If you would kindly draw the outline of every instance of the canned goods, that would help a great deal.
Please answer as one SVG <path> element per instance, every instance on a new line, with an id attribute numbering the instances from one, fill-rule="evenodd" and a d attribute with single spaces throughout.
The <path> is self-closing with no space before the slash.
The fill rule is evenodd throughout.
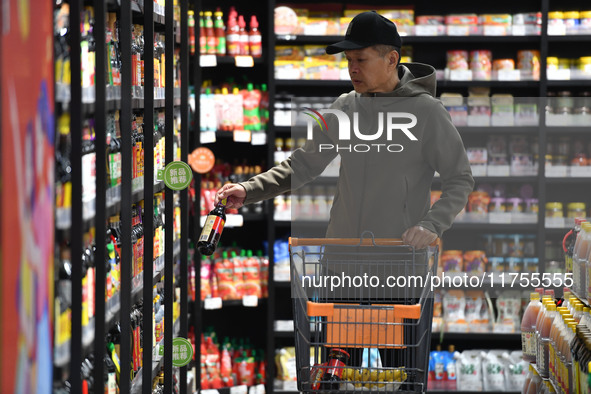
<path id="1" fill-rule="evenodd" d="M 564 23 L 567 29 L 575 29 L 579 26 L 580 22 L 579 18 L 580 18 L 579 12 L 577 11 L 567 11 L 569 12 L 564 12 L 563 16 L 564 18 Z"/>
<path id="2" fill-rule="evenodd" d="M 444 272 L 462 272 L 464 267 L 463 260 L 463 252 L 460 250 L 447 250 L 442 252 L 441 259 L 442 267 Z"/>
<path id="3" fill-rule="evenodd" d="M 533 213 L 537 214 L 539 212 L 538 199 L 532 198 L 525 200 L 525 212 L 534 214 Z"/>
<path id="4" fill-rule="evenodd" d="M 444 17 L 439 15 L 426 15 L 422 16 L 417 16 L 415 21 L 417 25 L 443 25 L 444 23 Z"/>
<path id="5" fill-rule="evenodd" d="M 579 15 L 580 15 L 580 27 L 586 30 L 591 30 L 591 11 L 581 11 Z"/>
<path id="6" fill-rule="evenodd" d="M 537 257 L 531 257 L 527 258 L 524 258 L 523 260 L 526 273 L 527 272 L 534 273 L 538 272 L 538 268 L 539 260 Z"/>
<path id="7" fill-rule="evenodd" d="M 447 52 L 447 68 L 451 70 L 469 70 L 468 63 L 468 52 L 461 50 L 451 50 Z"/>
<path id="8" fill-rule="evenodd" d="M 506 211 L 509 212 L 516 213 L 523 212 L 523 200 L 520 198 L 509 198 L 511 199 L 507 199 L 506 207 Z"/>
<path id="9" fill-rule="evenodd" d="M 578 63 L 579 65 L 578 69 L 584 74 L 591 75 L 591 59 L 590 55 L 585 57 L 580 57 Z"/>
<path id="10" fill-rule="evenodd" d="M 502 257 L 491 257 L 489 258 L 488 258 L 490 266 L 490 271 L 493 272 L 504 272 L 505 270 L 505 259 Z"/>
<path id="11" fill-rule="evenodd" d="M 558 58 L 556 57 L 547 57 L 547 70 L 558 70 Z"/>
<path id="12" fill-rule="evenodd" d="M 488 50 L 476 50 L 470 52 L 470 68 L 473 73 L 473 80 L 491 80 L 492 60 L 492 52 Z"/>
<path id="13" fill-rule="evenodd" d="M 533 79 L 539 79 L 540 73 L 540 54 L 538 50 L 521 50 L 517 52 L 517 68 L 523 72 L 527 73 L 531 73 Z"/>
<path id="14" fill-rule="evenodd" d="M 586 204 L 582 202 L 572 202 L 567 205 L 567 217 L 570 218 L 585 218 L 586 216 Z"/>
<path id="15" fill-rule="evenodd" d="M 563 204 L 560 202 L 549 202 L 547 203 L 546 204 L 546 217 L 549 218 L 563 218 Z"/>
<path id="16" fill-rule="evenodd" d="M 548 25 L 563 25 L 564 23 L 564 13 L 560 11 L 555 11 L 553 12 L 548 12 Z"/>
<path id="17" fill-rule="evenodd" d="M 505 205 L 506 201 L 505 198 L 499 197 L 495 197 L 490 199 L 489 210 L 488 208 L 489 213 L 501 213 L 506 211 Z"/>
<path id="18" fill-rule="evenodd" d="M 524 263 L 522 258 L 516 257 L 509 257 L 506 259 L 507 263 L 507 270 L 508 272 L 519 273 L 524 272 Z"/>
<path id="19" fill-rule="evenodd" d="M 515 63 L 513 59 L 497 59 L 493 61 L 492 65 L 493 71 L 506 70 L 514 70 L 515 68 Z"/>
<path id="20" fill-rule="evenodd" d="M 472 251 L 466 251 L 464 254 L 464 270 L 469 274 L 476 275 L 480 275 L 485 272 L 485 267 L 487 260 L 484 251 L 478 250 Z"/>

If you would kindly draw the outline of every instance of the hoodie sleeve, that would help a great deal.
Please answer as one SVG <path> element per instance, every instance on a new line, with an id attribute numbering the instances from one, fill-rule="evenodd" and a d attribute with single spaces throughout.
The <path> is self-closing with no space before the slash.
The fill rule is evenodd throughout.
<path id="1" fill-rule="evenodd" d="M 465 206 L 474 186 L 474 181 L 469 163 L 463 143 L 459 134 L 452 122 L 449 114 L 441 102 L 437 101 L 426 126 L 424 143 L 422 149 L 423 156 L 432 168 L 441 175 L 442 194 L 440 199 L 434 203 L 426 215 L 418 224 L 434 232 L 440 237 L 452 224 L 456 216 Z"/>
<path id="2" fill-rule="evenodd" d="M 334 144 L 328 135 L 318 127 L 314 125 L 313 132 L 314 139 L 307 141 L 304 147 L 295 150 L 290 157 L 278 165 L 261 174 L 255 176 L 247 181 L 240 184 L 245 188 L 247 195 L 246 194 L 245 205 L 272 198 L 291 190 L 296 190 L 313 180 L 322 173 L 329 163 L 337 156 L 333 150 L 321 152 L 321 146 L 327 144 Z M 328 114 L 325 118 L 329 129 L 339 129 L 336 123 L 336 117 Z"/>

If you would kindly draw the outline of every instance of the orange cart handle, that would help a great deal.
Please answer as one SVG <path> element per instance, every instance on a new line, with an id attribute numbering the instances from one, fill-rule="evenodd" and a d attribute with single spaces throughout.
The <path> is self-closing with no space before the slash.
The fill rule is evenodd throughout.
<path id="1" fill-rule="evenodd" d="M 311 317 L 333 317 L 335 305 L 337 308 L 351 306 L 351 304 L 318 303 L 309 301 L 307 303 L 307 315 Z M 393 308 L 395 317 L 398 318 L 419 319 L 421 314 L 421 304 L 409 305 L 400 305 L 396 304 L 394 305 L 387 305 Z M 387 306 L 378 304 L 375 306 Z"/>
<path id="2" fill-rule="evenodd" d="M 407 246 L 401 239 L 395 238 L 317 238 L 303 238 L 289 237 L 289 246 L 319 246 L 328 245 L 373 246 Z M 440 240 L 438 237 L 430 246 L 440 246 Z"/>

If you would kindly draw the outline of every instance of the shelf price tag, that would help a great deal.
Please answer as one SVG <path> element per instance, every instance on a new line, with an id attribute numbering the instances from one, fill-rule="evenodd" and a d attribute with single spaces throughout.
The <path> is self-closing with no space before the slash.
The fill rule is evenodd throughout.
<path id="1" fill-rule="evenodd" d="M 485 36 L 503 36 L 507 35 L 507 29 L 505 26 L 497 25 L 484 25 L 483 28 L 483 32 Z"/>
<path id="2" fill-rule="evenodd" d="M 570 80 L 571 78 L 571 74 L 570 69 L 560 69 L 556 70 L 554 69 L 550 69 L 548 70 L 547 71 L 547 76 L 548 80 Z"/>
<path id="3" fill-rule="evenodd" d="M 253 134 L 252 132 L 251 144 L 254 145 L 265 145 L 267 142 L 267 136 L 265 132 L 254 132 Z"/>
<path id="4" fill-rule="evenodd" d="M 501 212 L 503 213 L 494 212 L 490 212 L 489 215 L 489 223 L 493 223 L 506 224 L 511 223 L 512 219 L 511 213 Z"/>
<path id="5" fill-rule="evenodd" d="M 208 389 L 206 390 L 202 390 L 201 389 L 200 394 L 220 394 L 218 390 L 212 389 Z"/>
<path id="6" fill-rule="evenodd" d="M 470 26 L 466 25 L 448 25 L 447 28 L 447 34 L 451 36 L 469 36 L 470 34 Z"/>
<path id="7" fill-rule="evenodd" d="M 172 340 L 173 350 L 172 354 L 173 358 L 173 365 L 176 367 L 181 367 L 186 365 L 192 360 L 193 356 L 193 348 L 190 342 L 185 338 L 177 337 Z"/>
<path id="8" fill-rule="evenodd" d="M 526 34 L 526 26 L 524 25 L 512 25 L 512 35 L 515 36 L 525 36 Z"/>
<path id="9" fill-rule="evenodd" d="M 238 67 L 253 67 L 254 65 L 254 60 L 252 56 L 248 56 L 240 55 L 239 56 L 235 56 L 235 66 Z"/>
<path id="10" fill-rule="evenodd" d="M 439 34 L 438 31 L 438 26 L 436 25 L 416 25 L 415 28 L 415 34 L 418 36 L 436 36 Z"/>
<path id="11" fill-rule="evenodd" d="M 215 143 L 216 141 L 216 133 L 213 131 L 204 131 L 200 133 L 200 143 L 202 144 Z"/>
<path id="12" fill-rule="evenodd" d="M 247 130 L 235 130 L 233 133 L 233 137 L 235 142 L 250 142 L 251 140 L 251 132 Z"/>
<path id="13" fill-rule="evenodd" d="M 221 309 L 222 307 L 222 300 L 219 296 L 214 298 L 206 298 L 204 301 L 204 309 L 209 310 Z"/>
<path id="14" fill-rule="evenodd" d="M 562 36 L 566 35 L 566 26 L 564 25 L 548 25 L 548 35 L 551 36 Z"/>
<path id="15" fill-rule="evenodd" d="M 157 171 L 157 176 L 156 180 L 159 181 L 165 180 L 164 179 L 164 170 L 160 169 L 158 170 Z"/>
<path id="16" fill-rule="evenodd" d="M 255 393 L 253 394 L 265 394 L 265 386 L 262 384 L 257 384 L 259 385 L 252 386 L 249 394 Z"/>
<path id="17" fill-rule="evenodd" d="M 450 70 L 450 80 L 453 81 L 471 81 L 472 79 L 472 71 L 470 70 Z"/>
<path id="18" fill-rule="evenodd" d="M 216 55 L 200 55 L 200 67 L 216 67 L 217 65 L 217 59 Z"/>
<path id="19" fill-rule="evenodd" d="M 498 73 L 498 80 L 501 81 L 520 81 L 520 70 L 499 70 Z"/>
<path id="20" fill-rule="evenodd" d="M 230 387 L 230 394 L 248 394 L 248 387 L 245 385 L 238 385 L 240 386 L 236 386 Z"/>
<path id="21" fill-rule="evenodd" d="M 228 214 L 226 217 L 226 222 L 225 226 L 228 227 L 242 227 L 244 223 L 244 219 L 242 215 L 240 214 Z"/>
<path id="22" fill-rule="evenodd" d="M 255 295 L 245 295 L 247 296 L 243 296 L 242 300 L 243 306 L 248 307 L 257 307 L 258 305 L 258 297 Z"/>
<path id="23" fill-rule="evenodd" d="M 579 167 L 575 166 L 571 166 L 570 169 L 570 176 L 573 177 L 591 177 L 591 167 L 587 166 L 581 166 Z"/>

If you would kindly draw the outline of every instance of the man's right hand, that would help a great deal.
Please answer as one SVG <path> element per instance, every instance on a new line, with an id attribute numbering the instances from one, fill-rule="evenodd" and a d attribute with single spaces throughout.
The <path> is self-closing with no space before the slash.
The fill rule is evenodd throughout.
<path id="1" fill-rule="evenodd" d="M 242 185 L 234 183 L 230 183 L 225 185 L 216 192 L 214 199 L 214 204 L 218 205 L 218 202 L 225 198 L 227 198 L 226 208 L 233 209 L 231 208 L 237 209 L 243 207 L 246 196 L 246 190 Z"/>

